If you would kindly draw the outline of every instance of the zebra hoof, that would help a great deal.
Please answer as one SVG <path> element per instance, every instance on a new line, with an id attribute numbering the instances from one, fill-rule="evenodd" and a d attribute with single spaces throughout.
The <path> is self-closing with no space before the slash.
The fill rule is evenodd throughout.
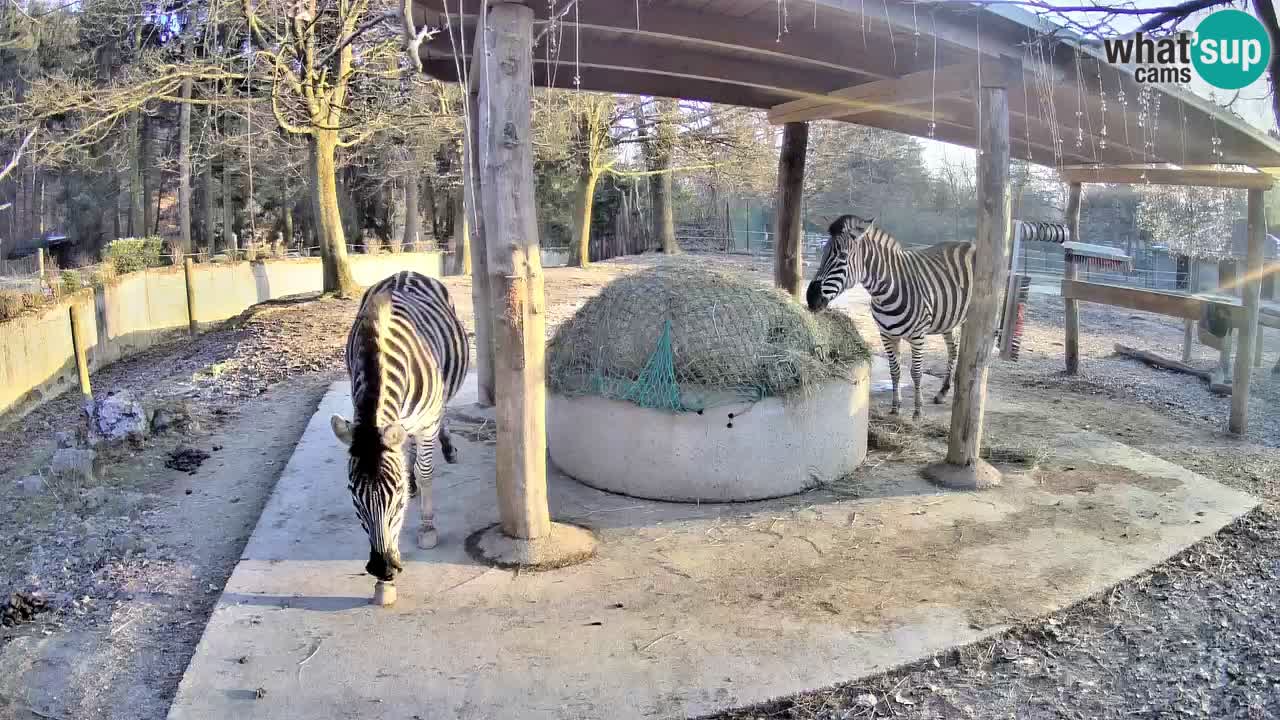
<path id="1" fill-rule="evenodd" d="M 417 546 L 421 549 L 431 549 L 437 546 L 438 542 L 438 534 L 436 528 L 430 528 L 426 529 L 419 529 L 417 533 Z"/>
<path id="2" fill-rule="evenodd" d="M 899 414 L 899 408 L 895 407 L 892 407 L 889 412 L 890 415 L 895 415 L 895 416 Z"/>
<path id="3" fill-rule="evenodd" d="M 945 396 L 940 394 L 933 397 L 933 403 L 937 405 L 944 404 Z"/>
<path id="4" fill-rule="evenodd" d="M 411 499 L 417 497 L 419 493 L 419 489 L 417 483 L 411 476 L 409 484 L 409 496 Z"/>
<path id="5" fill-rule="evenodd" d="M 457 449 L 451 446 L 442 449 L 443 456 L 446 462 L 450 464 L 458 464 L 458 454 Z"/>
<path id="6" fill-rule="evenodd" d="M 921 410 L 917 410 L 913 412 L 912 421 L 919 421 L 922 416 Z"/>

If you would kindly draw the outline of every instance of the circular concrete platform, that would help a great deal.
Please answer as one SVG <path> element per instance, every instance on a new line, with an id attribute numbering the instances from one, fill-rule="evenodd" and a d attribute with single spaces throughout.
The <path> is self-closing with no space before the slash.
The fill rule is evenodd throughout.
<path id="1" fill-rule="evenodd" d="M 756 403 L 726 406 L 697 413 L 671 413 L 595 396 L 572 397 L 549 395 L 547 418 L 550 459 L 565 473 L 590 487 L 645 499 L 692 502 L 749 501 L 792 495 L 841 477 L 859 466 L 866 456 L 870 375 L 868 365 L 857 369 L 852 380 L 832 380 L 786 398 L 768 398 Z"/>

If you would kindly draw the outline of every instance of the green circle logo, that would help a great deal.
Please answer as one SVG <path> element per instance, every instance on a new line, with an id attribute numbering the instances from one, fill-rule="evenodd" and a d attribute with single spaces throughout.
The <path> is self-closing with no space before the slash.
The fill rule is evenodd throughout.
<path id="1" fill-rule="evenodd" d="M 1271 38 L 1259 20 L 1248 13 L 1233 8 L 1215 12 L 1204 19 L 1197 28 L 1192 59 L 1197 72 L 1209 84 L 1224 90 L 1240 89 L 1257 80 L 1265 71 L 1271 52 Z"/>

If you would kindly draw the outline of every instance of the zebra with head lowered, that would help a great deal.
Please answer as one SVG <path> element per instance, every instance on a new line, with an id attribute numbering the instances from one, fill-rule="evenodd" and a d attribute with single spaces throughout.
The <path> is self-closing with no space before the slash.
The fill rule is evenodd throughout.
<path id="1" fill-rule="evenodd" d="M 913 251 L 903 249 L 891 235 L 876 225 L 875 220 L 845 214 L 831 224 L 819 267 L 807 290 L 807 303 L 811 311 L 821 311 L 841 293 L 860 282 L 871 296 L 872 316 L 880 332 L 891 374 L 893 389 L 891 413 L 897 414 L 901 406 L 898 342 L 905 337 L 911 345 L 911 376 L 915 390 L 913 419 L 920 419 L 922 404 L 921 385 L 923 343 L 927 335 L 942 334 L 948 351 L 947 372 L 934 403 L 941 403 L 950 390 L 957 357 L 955 330 L 963 322 L 972 293 L 974 246 L 968 242 L 948 242 Z M 1064 224 L 1013 221 L 1021 239 L 1061 243 L 1069 231 Z"/>
<path id="2" fill-rule="evenodd" d="M 469 367 L 468 337 L 443 283 L 415 272 L 403 271 L 376 283 L 365 292 L 346 345 L 346 363 L 352 386 L 353 414 L 351 421 L 335 414 L 330 418 L 334 434 L 349 447 L 348 485 L 358 517 L 369 538 L 370 550 L 366 571 L 381 581 L 391 581 L 402 569 L 398 541 L 409 497 L 419 496 L 421 515 L 417 538 L 419 548 L 432 548 L 437 542 L 432 497 L 433 450 L 438 436 L 446 462 L 456 463 L 456 452 L 444 423 L 445 406 L 461 387 Z M 405 443 L 410 437 L 416 442 L 412 473 L 406 465 Z"/>

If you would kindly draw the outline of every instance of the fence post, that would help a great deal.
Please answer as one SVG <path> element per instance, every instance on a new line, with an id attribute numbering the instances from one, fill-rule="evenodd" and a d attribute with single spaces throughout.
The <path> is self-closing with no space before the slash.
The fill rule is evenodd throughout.
<path id="1" fill-rule="evenodd" d="M 1079 312 L 1077 300 L 1067 298 L 1064 302 L 1065 320 L 1065 353 L 1066 373 L 1071 376 L 1079 373 Z M 1066 219 L 1070 229 L 1070 240 L 1080 242 L 1080 217 L 1082 201 L 1082 185 L 1077 182 L 1069 184 L 1068 206 L 1066 212 Z M 1078 276 L 1078 269 L 1072 258 L 1072 254 L 1069 250 L 1064 253 L 1064 279 L 1069 280 L 1076 280 Z"/>
<path id="2" fill-rule="evenodd" d="M 42 285 L 46 278 L 45 261 L 45 252 L 44 248 L 37 248 L 37 267 L 38 277 Z"/>
<path id="3" fill-rule="evenodd" d="M 92 399 L 92 394 L 83 331 L 76 312 L 75 303 L 68 308 L 73 348 L 73 352 L 77 368 L 82 395 L 87 399 Z"/>
<path id="4" fill-rule="evenodd" d="M 195 336 L 198 331 L 198 326 L 196 318 L 194 281 L 194 264 L 192 258 L 188 257 L 184 259 L 184 271 L 189 331 L 190 335 Z"/>

